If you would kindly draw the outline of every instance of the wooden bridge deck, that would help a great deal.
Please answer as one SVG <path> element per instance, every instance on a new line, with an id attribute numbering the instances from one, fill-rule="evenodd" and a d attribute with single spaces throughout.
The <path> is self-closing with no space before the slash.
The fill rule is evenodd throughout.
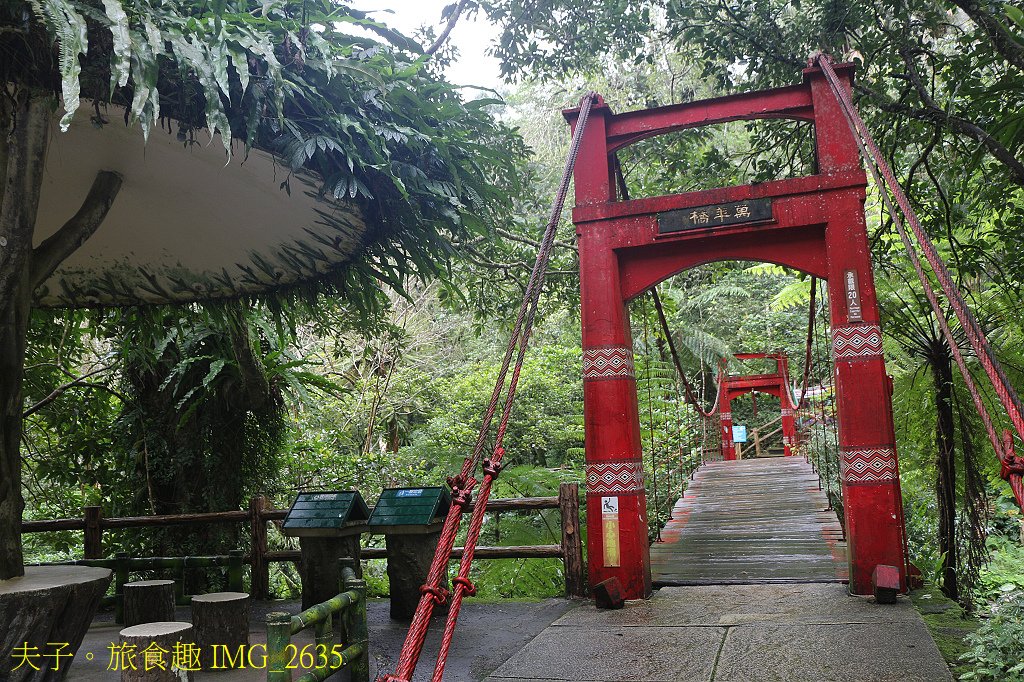
<path id="1" fill-rule="evenodd" d="M 788 457 L 710 462 L 698 471 L 682 499 L 674 507 L 673 518 L 662 531 L 662 541 L 650 547 L 654 586 L 774 583 L 846 582 L 848 578 L 846 550 L 842 529 L 823 492 L 818 489 L 818 477 L 801 457 Z"/>

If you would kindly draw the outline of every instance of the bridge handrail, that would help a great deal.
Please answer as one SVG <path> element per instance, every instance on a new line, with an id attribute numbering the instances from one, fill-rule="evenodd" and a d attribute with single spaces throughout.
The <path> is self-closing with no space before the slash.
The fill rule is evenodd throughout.
<path id="1" fill-rule="evenodd" d="M 313 664 L 312 669 L 298 678 L 298 682 L 310 682 L 323 680 L 345 668 L 350 668 L 352 682 L 368 682 L 370 673 L 369 662 L 365 581 L 356 577 L 352 559 L 341 559 L 342 564 L 339 594 L 326 601 L 314 605 L 296 615 L 279 612 L 268 613 L 266 617 L 267 639 L 267 682 L 291 682 L 296 660 L 301 666 L 306 654 L 305 646 L 301 651 L 291 643 L 291 637 L 310 627 L 315 630 L 315 646 L 311 656 Z M 343 649 L 338 650 L 342 645 L 334 641 L 333 621 L 335 615 L 340 615 L 345 641 Z M 289 657 L 289 646 L 294 650 Z"/>

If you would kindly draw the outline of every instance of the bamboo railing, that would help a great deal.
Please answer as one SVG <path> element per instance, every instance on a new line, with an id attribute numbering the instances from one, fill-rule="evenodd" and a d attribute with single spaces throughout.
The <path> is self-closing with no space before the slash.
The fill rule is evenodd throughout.
<path id="1" fill-rule="evenodd" d="M 325 679 L 345 668 L 349 668 L 351 682 L 369 682 L 368 630 L 367 623 L 365 581 L 356 578 L 352 559 L 342 559 L 340 593 L 325 602 L 316 604 L 294 616 L 283 612 L 271 612 L 266 615 L 267 647 L 267 682 L 291 682 L 293 669 L 311 668 L 311 670 L 298 678 L 298 682 L 313 682 Z M 315 644 L 300 648 L 291 642 L 291 637 L 312 626 L 315 632 Z M 334 615 L 339 615 L 343 629 L 344 644 L 337 643 L 333 630 Z"/>

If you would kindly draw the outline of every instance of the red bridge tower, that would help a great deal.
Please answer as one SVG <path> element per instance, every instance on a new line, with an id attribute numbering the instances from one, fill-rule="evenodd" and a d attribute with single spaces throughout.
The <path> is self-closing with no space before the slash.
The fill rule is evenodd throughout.
<path id="1" fill-rule="evenodd" d="M 622 582 L 627 598 L 647 598 L 651 590 L 646 504 L 632 342 L 626 303 L 675 273 L 704 263 L 721 260 L 769 261 L 828 280 L 841 456 L 841 473 L 850 563 L 850 591 L 870 595 L 872 572 L 877 565 L 897 566 L 905 586 L 904 535 L 889 383 L 884 367 L 879 319 L 864 219 L 866 177 L 850 130 L 821 70 L 810 67 L 799 85 L 615 115 L 599 98 L 587 124 L 575 170 L 576 205 L 573 216 L 578 236 L 581 280 L 589 579 L 592 585 L 614 576 Z M 731 121 L 781 117 L 814 123 L 817 175 L 635 200 L 618 200 L 613 171 L 616 150 L 646 138 L 684 129 Z M 853 75 L 852 65 L 835 67 L 849 90 Z M 568 110 L 564 115 L 574 126 L 579 110 Z"/>

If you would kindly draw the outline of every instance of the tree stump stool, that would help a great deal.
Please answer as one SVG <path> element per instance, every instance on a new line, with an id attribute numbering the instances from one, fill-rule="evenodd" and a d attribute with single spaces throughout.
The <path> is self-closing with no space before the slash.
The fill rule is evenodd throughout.
<path id="1" fill-rule="evenodd" d="M 148 580 L 125 583 L 123 587 L 123 609 L 125 625 L 130 626 L 155 622 L 170 622 L 175 620 L 175 586 L 173 580 Z"/>
<path id="2" fill-rule="evenodd" d="M 221 592 L 193 596 L 191 603 L 195 642 L 199 648 L 203 670 L 230 668 L 240 663 L 244 666 L 249 644 L 249 595 L 241 592 Z"/>
<path id="3" fill-rule="evenodd" d="M 150 622 L 122 629 L 120 633 L 120 649 L 117 654 L 117 666 L 121 671 L 121 682 L 192 682 L 193 670 L 200 670 L 200 661 L 190 653 L 195 653 L 192 624 L 176 622 Z"/>

